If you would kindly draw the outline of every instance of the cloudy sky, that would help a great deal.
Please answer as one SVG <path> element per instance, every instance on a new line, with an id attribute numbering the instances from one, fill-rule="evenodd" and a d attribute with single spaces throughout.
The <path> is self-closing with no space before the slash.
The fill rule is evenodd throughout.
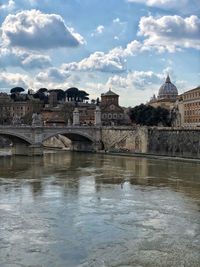
<path id="1" fill-rule="evenodd" d="M 72 86 L 85 90 L 90 94 L 90 98 L 95 98 L 110 88 L 120 95 L 120 104 L 124 106 L 133 106 L 142 102 L 145 103 L 153 94 L 157 94 L 159 88 L 164 81 L 167 73 L 169 73 L 172 81 L 177 87 L 180 93 L 200 85 L 200 9 L 199 0 L 64 0 L 0 0 L 0 90 L 9 92 L 10 88 L 20 85 L 26 89 L 31 88 L 35 90 L 44 87 L 51 89 L 56 88 L 66 89 Z"/>

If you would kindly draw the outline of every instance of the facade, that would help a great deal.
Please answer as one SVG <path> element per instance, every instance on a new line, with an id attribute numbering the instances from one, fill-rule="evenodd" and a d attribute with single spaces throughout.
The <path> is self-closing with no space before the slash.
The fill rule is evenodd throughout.
<path id="1" fill-rule="evenodd" d="M 45 107 L 47 108 L 43 108 L 41 112 L 42 118 L 42 122 L 43 120 L 44 125 L 51 126 L 61 125 L 62 126 L 66 125 L 66 123 L 64 115 L 61 109 L 55 108 Z"/>
<path id="2" fill-rule="evenodd" d="M 73 112 L 75 108 L 76 107 L 74 103 L 69 104 L 68 102 L 63 109 L 63 105 L 60 105 L 56 107 L 46 106 L 42 111 L 42 118 L 44 122 L 45 125 L 63 125 L 72 124 L 73 119 Z M 77 109 L 79 114 L 79 119 L 80 125 L 94 125 L 95 123 L 95 111 L 96 107 L 95 104 L 82 103 L 78 103 Z"/>
<path id="3" fill-rule="evenodd" d="M 28 120 L 30 120 L 33 112 L 36 110 L 40 111 L 41 107 L 41 103 L 37 100 L 31 99 L 15 101 L 7 94 L 5 93 L 0 93 L 0 123 L 3 124 L 19 123 L 23 123 L 23 119 Z M 27 117 L 30 115 L 30 118 Z"/>
<path id="4" fill-rule="evenodd" d="M 78 109 L 79 111 L 80 124 L 85 125 L 94 125 L 95 123 L 95 112 L 96 106 L 95 104 L 79 103 Z"/>
<path id="5" fill-rule="evenodd" d="M 182 116 L 183 126 L 190 127 L 195 126 L 199 126 L 200 128 L 200 86 L 185 92 L 180 96 L 180 100 L 178 106 L 179 104 L 179 109 L 182 110 Z"/>
<path id="6" fill-rule="evenodd" d="M 5 93 L 0 93 L 0 124 L 7 124 L 11 122 L 11 104 L 12 102 L 9 95 Z"/>
<path id="7" fill-rule="evenodd" d="M 110 90 L 109 91 L 101 95 L 101 104 L 100 102 L 101 114 L 102 124 L 105 125 L 120 125 L 129 124 L 128 116 L 125 114 L 124 110 L 119 104 L 119 95 L 118 95 Z"/>

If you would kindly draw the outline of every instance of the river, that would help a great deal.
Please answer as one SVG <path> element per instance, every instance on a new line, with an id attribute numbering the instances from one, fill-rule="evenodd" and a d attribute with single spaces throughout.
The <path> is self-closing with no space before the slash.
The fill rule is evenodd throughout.
<path id="1" fill-rule="evenodd" d="M 98 154 L 64 152 L 62 153 L 47 153 L 42 157 L 21 157 L 0 156 L 0 267 L 113 267 L 200 267 L 200 163 L 194 162 L 150 159 Z"/>

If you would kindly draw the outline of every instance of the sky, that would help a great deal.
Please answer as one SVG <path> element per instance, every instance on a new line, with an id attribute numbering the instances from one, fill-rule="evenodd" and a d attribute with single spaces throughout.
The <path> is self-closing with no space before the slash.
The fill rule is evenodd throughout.
<path id="1" fill-rule="evenodd" d="M 30 89 L 37 90 L 42 87 L 50 89 L 60 88 L 65 90 L 73 86 L 90 93 L 90 99 L 95 99 L 110 89 L 120 95 L 120 105 L 125 106 L 134 106 L 148 101 L 153 94 L 157 95 L 160 87 L 164 82 L 167 74 L 171 76 L 171 81 L 175 84 L 180 94 L 200 85 L 200 9 L 199 0 L 63 0 L 0 0 L 0 91 L 9 92 L 14 86 L 21 86 L 26 90 Z"/>

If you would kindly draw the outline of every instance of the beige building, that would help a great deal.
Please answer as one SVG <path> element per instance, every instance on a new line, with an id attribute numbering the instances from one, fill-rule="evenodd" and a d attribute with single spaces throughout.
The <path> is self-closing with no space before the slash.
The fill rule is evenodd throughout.
<path id="1" fill-rule="evenodd" d="M 200 86 L 185 92 L 181 95 L 180 96 L 178 105 L 179 107 L 180 112 L 181 110 L 182 120 L 183 126 L 189 127 L 198 126 L 200 127 Z"/>
<path id="2" fill-rule="evenodd" d="M 30 122 L 34 109 L 39 110 L 40 110 L 41 106 L 41 103 L 37 100 L 32 100 L 30 99 L 18 101 L 14 101 L 8 94 L 4 93 L 0 93 L 0 124 L 9 124 L 14 122 L 12 121 L 23 123 L 23 119 L 27 120 L 28 119 Z M 30 118 L 24 118 L 27 117 L 27 115 L 30 115 Z"/>

